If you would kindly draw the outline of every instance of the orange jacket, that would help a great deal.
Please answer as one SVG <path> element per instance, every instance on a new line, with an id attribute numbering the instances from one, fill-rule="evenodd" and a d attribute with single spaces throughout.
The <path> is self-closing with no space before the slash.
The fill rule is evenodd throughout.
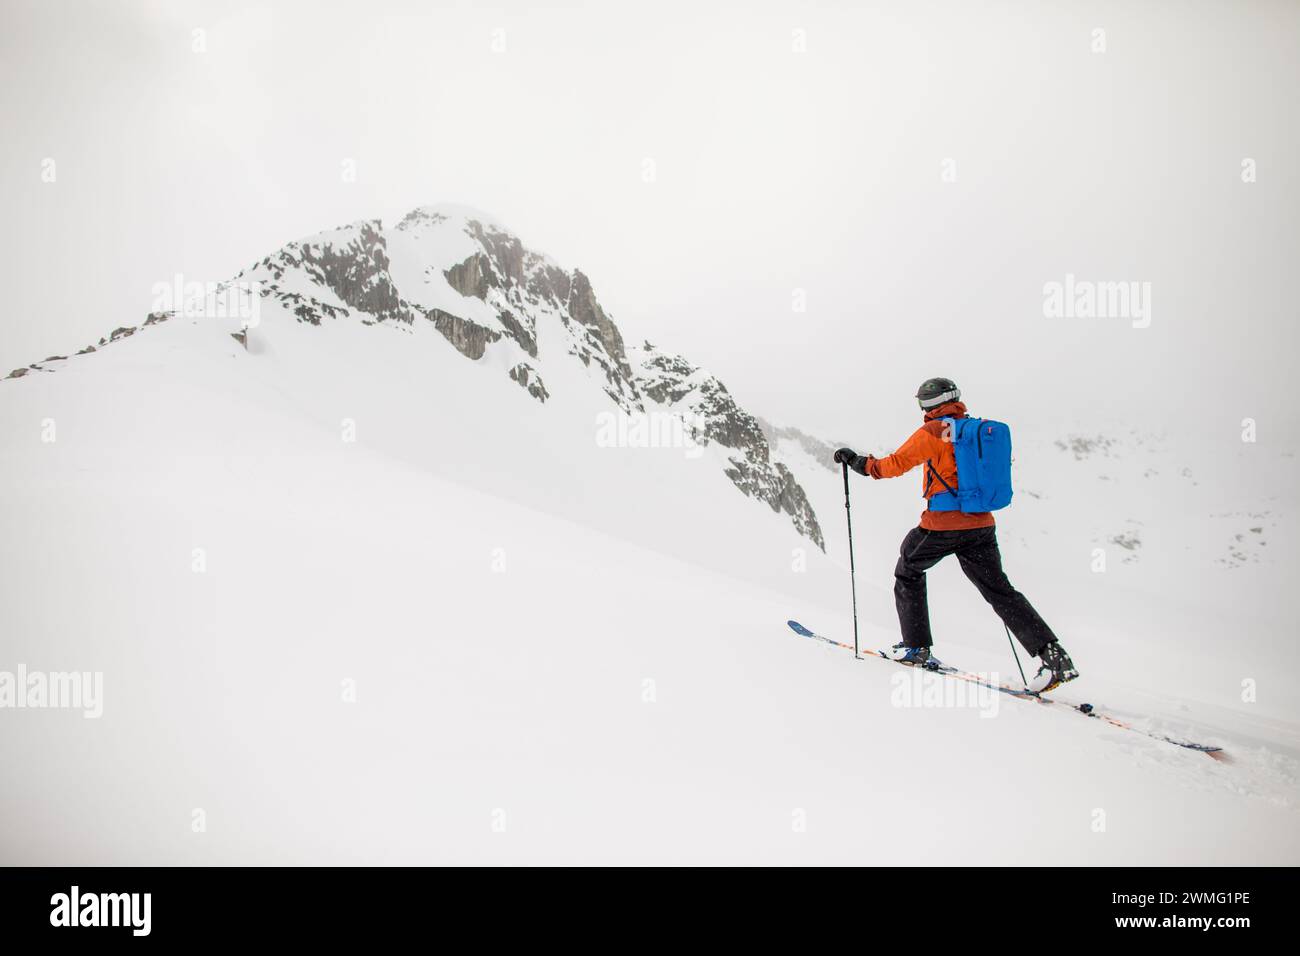
<path id="1" fill-rule="evenodd" d="M 880 459 L 868 456 L 864 470 L 874 479 L 898 477 L 928 461 L 941 478 L 953 489 L 958 488 L 956 463 L 951 441 L 945 439 L 943 418 L 965 418 L 968 410 L 963 402 L 953 400 L 925 413 L 925 423 L 912 434 L 894 454 Z M 927 511 L 922 512 L 920 527 L 937 531 L 970 529 L 995 525 L 992 513 L 965 513 L 958 511 Z M 944 485 L 932 477 L 929 468 L 923 470 L 923 496 L 928 500 L 931 495 L 946 491 Z"/>

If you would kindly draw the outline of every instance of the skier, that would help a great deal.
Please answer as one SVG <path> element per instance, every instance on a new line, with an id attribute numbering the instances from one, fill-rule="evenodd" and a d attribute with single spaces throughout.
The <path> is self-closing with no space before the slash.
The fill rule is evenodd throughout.
<path id="1" fill-rule="evenodd" d="M 895 597 L 903 640 L 888 652 L 894 660 L 923 666 L 930 658 L 932 639 L 927 603 L 926 572 L 947 555 L 956 555 L 963 571 L 1026 650 L 1042 662 L 1027 688 L 1040 694 L 1077 677 L 1079 673 L 1052 631 L 1024 596 L 1012 586 L 1002 568 L 993 515 L 990 511 L 970 512 L 955 509 L 958 467 L 950 430 L 969 417 L 958 386 L 948 378 L 929 378 L 920 386 L 916 396 L 925 421 L 894 454 L 884 458 L 858 455 L 851 447 L 835 451 L 834 461 L 873 479 L 898 477 L 918 466 L 926 465 L 923 495 L 928 502 L 919 525 L 904 537 L 895 571 Z M 936 510 L 936 496 L 951 496 L 942 502 L 949 510 Z M 1009 436 L 1007 448 L 1009 470 Z"/>

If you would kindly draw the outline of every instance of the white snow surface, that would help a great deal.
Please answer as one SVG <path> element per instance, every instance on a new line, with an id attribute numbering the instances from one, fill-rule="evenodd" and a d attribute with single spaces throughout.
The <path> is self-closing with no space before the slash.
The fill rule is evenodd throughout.
<path id="1" fill-rule="evenodd" d="M 1232 465 L 1185 477 L 1176 451 L 1140 434 L 1079 458 L 1046 432 L 1018 431 L 1016 503 L 998 518 L 1008 572 L 1058 631 L 1085 675 L 1058 696 L 1089 703 L 1153 731 L 1226 747 L 1228 763 L 1063 710 L 999 696 L 978 706 L 896 706 L 908 670 L 793 636 L 789 617 L 839 640 L 852 640 L 841 478 L 788 441 L 775 449 L 809 494 L 828 542 L 825 556 L 768 507 L 739 494 L 723 474 L 719 450 L 598 448 L 595 417 L 614 405 L 578 361 L 540 364 L 551 399 L 540 405 L 488 361 L 470 362 L 427 325 L 301 324 L 269 304 L 245 351 L 229 337 L 235 322 L 177 318 L 60 365 L 0 384 L 5 546 L 0 552 L 0 597 L 8 613 L 0 670 L 103 672 L 103 717 L 66 709 L 0 709 L 0 864 L 385 863 L 1300 864 L 1300 752 L 1291 491 L 1245 447 L 1214 452 Z M 913 478 L 853 483 L 862 644 L 877 648 L 896 641 L 890 578 L 897 545 L 921 506 Z M 930 574 L 938 655 L 969 669 L 1016 673 L 1001 625 L 949 561 Z M 400 288 L 460 251 L 402 246 L 387 232 Z M 538 326 L 540 357 L 564 350 L 561 330 Z M 465 300 L 432 282 L 424 306 Z M 944 694 L 945 678 L 925 678 L 930 695 Z M 1093 570 L 1095 547 L 1106 549 L 1106 571 Z"/>

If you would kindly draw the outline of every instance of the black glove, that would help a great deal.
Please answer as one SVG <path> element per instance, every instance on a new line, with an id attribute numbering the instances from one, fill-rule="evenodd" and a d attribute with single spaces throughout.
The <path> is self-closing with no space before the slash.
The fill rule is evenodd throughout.
<path id="1" fill-rule="evenodd" d="M 871 457 L 858 455 L 855 451 L 849 448 L 841 448 L 836 451 L 834 457 L 835 462 L 847 465 L 849 469 L 865 476 L 869 474 L 867 468 Z"/>

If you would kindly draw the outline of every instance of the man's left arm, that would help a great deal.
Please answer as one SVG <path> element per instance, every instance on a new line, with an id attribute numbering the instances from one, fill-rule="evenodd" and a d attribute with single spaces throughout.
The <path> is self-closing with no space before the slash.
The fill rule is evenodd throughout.
<path id="1" fill-rule="evenodd" d="M 871 455 L 861 456 L 846 448 L 836 451 L 835 461 L 846 463 L 852 470 L 875 479 L 898 477 L 938 455 L 943 440 L 924 425 L 907 439 L 893 455 L 878 459 Z"/>

